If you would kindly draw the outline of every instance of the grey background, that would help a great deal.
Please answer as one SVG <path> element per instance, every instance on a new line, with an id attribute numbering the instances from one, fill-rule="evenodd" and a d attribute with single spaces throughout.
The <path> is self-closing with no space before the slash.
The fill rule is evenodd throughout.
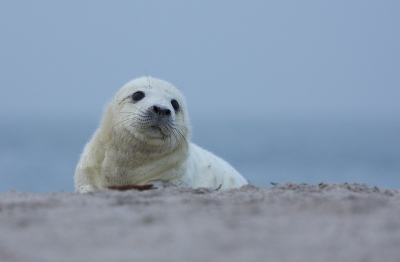
<path id="1" fill-rule="evenodd" d="M 34 191 L 73 190 L 72 176 L 82 148 L 96 127 L 105 106 L 123 84 L 133 78 L 147 74 L 173 82 L 187 97 L 195 142 L 225 158 L 256 185 L 267 185 L 271 182 L 364 182 L 370 185 L 400 188 L 400 47 L 400 3 L 395 1 L 145 1 L 0 1 L 0 135 L 0 190 L 5 191 L 12 189 Z"/>

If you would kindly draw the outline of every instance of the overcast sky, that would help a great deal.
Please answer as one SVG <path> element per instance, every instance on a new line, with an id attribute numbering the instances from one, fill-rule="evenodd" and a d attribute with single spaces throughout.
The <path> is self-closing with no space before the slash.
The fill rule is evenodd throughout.
<path id="1" fill-rule="evenodd" d="M 173 82 L 187 97 L 191 117 L 277 117 L 290 115 L 303 116 L 400 117 L 400 1 L 136 1 L 8 1 L 0 0 L 0 117 L 58 118 L 63 117 L 99 118 L 106 102 L 110 100 L 122 85 L 131 79 L 146 74 Z"/>

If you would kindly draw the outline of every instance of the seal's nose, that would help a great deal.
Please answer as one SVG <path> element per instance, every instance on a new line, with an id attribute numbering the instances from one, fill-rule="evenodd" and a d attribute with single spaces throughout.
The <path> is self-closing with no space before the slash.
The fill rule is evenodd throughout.
<path id="1" fill-rule="evenodd" d="M 171 115 L 171 110 L 170 110 L 167 108 L 155 105 L 151 107 L 151 111 L 156 115 L 168 117 Z"/>

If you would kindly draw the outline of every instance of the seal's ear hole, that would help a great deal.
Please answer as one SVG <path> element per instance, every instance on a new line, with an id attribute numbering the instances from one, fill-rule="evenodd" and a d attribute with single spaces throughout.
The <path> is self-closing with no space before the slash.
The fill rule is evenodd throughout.
<path id="1" fill-rule="evenodd" d="M 132 100 L 136 102 L 140 101 L 141 100 L 145 97 L 145 93 L 141 91 L 139 91 L 135 92 L 132 96 Z"/>
<path id="2" fill-rule="evenodd" d="M 171 103 L 171 104 L 176 112 L 177 111 L 179 110 L 179 104 L 176 100 L 172 100 Z"/>

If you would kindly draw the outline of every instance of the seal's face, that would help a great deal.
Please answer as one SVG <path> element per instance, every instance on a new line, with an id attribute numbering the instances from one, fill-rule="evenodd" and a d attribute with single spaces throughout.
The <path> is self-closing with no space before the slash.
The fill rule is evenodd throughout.
<path id="1" fill-rule="evenodd" d="M 183 143 L 187 143 L 190 131 L 185 101 L 181 93 L 172 85 L 164 81 L 152 78 L 146 77 L 133 80 L 124 86 L 118 93 L 114 101 L 118 103 L 112 111 L 114 111 L 113 124 L 116 133 L 127 131 L 135 138 L 150 145 L 158 145 L 172 150 Z"/>

